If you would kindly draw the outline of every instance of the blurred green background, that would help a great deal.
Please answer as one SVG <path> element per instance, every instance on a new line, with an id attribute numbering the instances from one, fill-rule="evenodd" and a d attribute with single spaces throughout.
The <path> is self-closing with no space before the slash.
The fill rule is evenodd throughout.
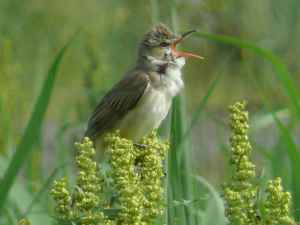
<path id="1" fill-rule="evenodd" d="M 175 7 L 177 14 L 176 19 L 172 18 L 172 1 L 102 0 L 53 0 L 49 1 L 33 0 L 0 0 L 0 152 L 6 164 L 22 136 L 45 77 L 54 57 L 66 42 L 77 32 L 75 39 L 65 55 L 59 71 L 50 104 L 33 152 L 20 177 L 23 186 L 29 191 L 37 191 L 54 168 L 66 161 L 72 161 L 73 153 L 73 142 L 81 136 L 90 113 L 105 92 L 128 70 L 134 65 L 136 59 L 137 45 L 144 33 L 156 22 L 160 21 L 172 26 L 176 21 L 178 33 L 190 29 L 232 36 L 249 41 L 260 47 L 270 50 L 282 60 L 292 74 L 293 84 L 298 88 L 300 84 L 299 66 L 300 50 L 300 0 L 253 0 L 249 1 L 229 0 L 178 0 Z M 289 163 L 286 157 L 284 142 L 271 116 L 270 111 L 275 111 L 289 129 L 291 136 L 299 134 L 298 123 L 289 109 L 290 105 L 282 84 L 275 76 L 273 68 L 268 62 L 246 50 L 223 43 L 195 37 L 191 38 L 182 45 L 183 49 L 191 50 L 205 57 L 204 61 L 189 60 L 184 70 L 185 87 L 184 94 L 186 102 L 187 120 L 189 121 L 214 79 L 220 77 L 201 115 L 192 131 L 192 153 L 196 172 L 218 187 L 228 175 L 226 166 L 228 143 L 227 106 L 238 100 L 244 99 L 248 101 L 251 115 L 251 130 L 256 158 L 259 163 L 260 173 L 285 176 L 285 185 L 289 187 Z M 0 167 L 1 176 L 6 166 L 4 162 Z"/>

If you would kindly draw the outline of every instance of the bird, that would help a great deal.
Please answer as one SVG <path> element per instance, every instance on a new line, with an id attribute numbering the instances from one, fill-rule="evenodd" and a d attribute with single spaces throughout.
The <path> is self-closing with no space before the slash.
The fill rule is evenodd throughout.
<path id="1" fill-rule="evenodd" d="M 195 32 L 195 30 L 188 31 L 180 35 L 175 34 L 164 23 L 159 23 L 150 29 L 143 37 L 139 44 L 138 48 L 136 65 L 118 82 L 103 97 L 89 118 L 84 136 L 89 138 L 94 142 L 95 146 L 103 145 L 103 138 L 107 133 L 119 130 L 120 136 L 124 138 L 129 139 L 136 143 L 143 137 L 150 133 L 154 129 L 158 128 L 169 112 L 172 103 L 172 99 L 181 91 L 184 86 L 182 75 L 182 69 L 184 66 L 187 58 L 192 58 L 203 59 L 200 55 L 177 50 L 175 47 L 191 34 Z"/>

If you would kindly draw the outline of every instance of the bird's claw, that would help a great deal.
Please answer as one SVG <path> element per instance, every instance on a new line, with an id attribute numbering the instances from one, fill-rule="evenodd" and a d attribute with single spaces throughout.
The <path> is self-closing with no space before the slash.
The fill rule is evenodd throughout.
<path id="1" fill-rule="evenodd" d="M 138 143 L 134 143 L 134 146 L 140 149 L 145 150 L 148 146 L 149 145 Z"/>

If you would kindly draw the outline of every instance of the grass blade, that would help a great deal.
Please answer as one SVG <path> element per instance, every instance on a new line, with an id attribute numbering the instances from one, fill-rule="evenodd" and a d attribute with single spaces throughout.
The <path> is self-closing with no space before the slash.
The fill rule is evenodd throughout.
<path id="1" fill-rule="evenodd" d="M 213 81 L 209 87 L 205 95 L 201 100 L 197 106 L 195 111 L 193 112 L 191 120 L 189 125 L 188 125 L 186 130 L 182 137 L 181 142 L 177 144 L 180 148 L 181 143 L 182 143 L 190 136 L 193 129 L 202 114 L 203 111 L 207 104 L 209 99 L 212 95 L 216 87 L 220 80 L 221 76 L 222 75 L 218 75 Z"/>
<path id="2" fill-rule="evenodd" d="M 289 98 L 291 102 L 291 106 L 292 110 L 300 121 L 300 94 L 299 89 L 296 85 L 296 83 L 285 65 L 281 62 L 280 58 L 276 56 L 271 52 L 265 49 L 261 48 L 254 44 L 250 42 L 242 40 L 241 39 L 224 35 L 220 35 L 202 32 L 198 32 L 195 34 L 199 37 L 218 42 L 249 50 L 261 57 L 269 61 L 273 66 L 276 73 L 278 79 L 281 83 L 284 89 L 285 93 Z"/>
<path id="3" fill-rule="evenodd" d="M 184 133 L 186 129 L 184 99 L 182 95 L 179 95 L 173 100 L 171 118 L 171 126 L 170 135 L 171 149 L 168 156 L 168 205 L 168 219 L 167 224 L 182 224 L 180 225 L 194 224 L 190 215 L 189 209 L 183 206 L 173 207 L 173 201 L 189 200 L 189 196 L 191 191 L 190 183 L 187 176 L 185 176 L 188 172 L 189 169 L 187 165 L 189 165 L 187 155 L 189 150 L 187 141 L 186 139 L 183 143 L 182 138 Z M 169 3 L 170 8 L 171 18 L 172 27 L 175 32 L 178 30 L 178 23 L 176 7 L 176 0 L 170 0 Z M 185 154 L 179 153 L 184 152 Z"/>
<path id="4" fill-rule="evenodd" d="M 211 198 L 208 202 L 208 205 L 203 215 L 202 222 L 201 224 L 206 225 L 216 225 L 214 224 L 221 225 L 225 225 L 227 221 L 224 212 L 225 212 L 224 203 L 220 195 L 217 191 L 207 180 L 200 176 L 196 176 L 194 177 L 199 184 L 207 189 L 210 197 Z"/>
<path id="5" fill-rule="evenodd" d="M 271 104 L 272 100 L 268 96 L 259 82 L 256 82 L 257 89 L 262 90 L 260 95 L 263 97 L 266 107 L 270 113 L 265 116 L 263 116 L 263 120 L 267 120 L 267 123 L 263 122 L 263 126 L 268 125 L 272 122 L 276 124 L 278 128 L 280 136 L 277 143 L 276 147 L 271 150 L 266 151 L 265 158 L 270 160 L 272 171 L 273 176 L 277 176 L 284 177 L 284 170 L 291 171 L 291 176 L 285 177 L 284 181 L 289 181 L 289 187 L 292 192 L 293 198 L 294 216 L 298 221 L 300 217 L 298 213 L 300 205 L 300 197 L 299 193 L 300 185 L 300 177 L 299 173 L 300 169 L 300 155 L 299 148 L 295 142 L 292 136 L 293 131 L 283 124 L 282 120 L 288 120 L 292 119 L 289 111 L 285 109 L 281 110 L 271 110 Z M 281 166 L 284 164 L 285 156 L 287 154 L 290 163 L 288 168 Z M 291 120 L 290 124 L 294 124 Z M 256 128 L 260 130 L 260 127 Z"/>
<path id="6" fill-rule="evenodd" d="M 184 199 L 187 199 L 184 190 L 188 187 L 188 182 L 185 182 L 183 175 L 187 173 L 186 162 L 185 154 L 179 154 L 181 151 L 185 152 L 186 142 L 182 142 L 182 137 L 185 130 L 183 106 L 183 96 L 178 96 L 174 99 L 172 107 L 170 139 L 171 145 L 171 150 L 169 151 L 168 162 L 168 181 L 169 179 L 168 188 L 168 200 L 169 198 L 168 207 L 169 207 L 168 212 L 169 215 L 168 220 L 168 224 L 174 224 L 175 220 L 181 225 L 188 224 L 185 209 L 183 206 L 175 207 L 177 208 L 172 207 L 174 201 L 180 201 Z M 179 155 L 183 156 L 179 159 Z M 179 143 L 181 144 L 179 149 Z"/>
<path id="7" fill-rule="evenodd" d="M 59 52 L 56 57 L 50 69 L 44 82 L 39 96 L 34 107 L 31 117 L 28 123 L 23 136 L 9 165 L 7 169 L 1 182 L 0 191 L 0 213 L 7 199 L 10 190 L 16 179 L 17 175 L 29 154 L 30 153 L 35 142 L 36 136 L 39 134 L 46 111 L 49 104 L 50 99 L 53 89 L 58 70 L 65 52 L 69 45 L 73 39 L 73 37 Z"/>
<path id="8" fill-rule="evenodd" d="M 5 110 L 4 103 L 4 96 L 3 98 L 0 94 L 0 131 L 1 135 L 0 140 L 0 153 L 3 154 L 8 152 L 12 146 L 12 136 L 11 115 Z"/>
<path id="9" fill-rule="evenodd" d="M 185 206 L 172 207 L 175 200 L 176 201 L 188 201 L 193 199 L 193 187 L 191 179 L 189 175 L 192 171 L 192 167 L 190 161 L 191 150 L 188 138 L 195 123 L 198 119 L 203 109 L 216 86 L 217 85 L 220 75 L 211 85 L 205 97 L 201 101 L 192 118 L 191 124 L 187 125 L 186 120 L 184 99 L 183 96 L 178 96 L 174 99 L 172 107 L 171 120 L 170 140 L 171 144 L 171 151 L 169 151 L 168 162 L 168 224 L 179 224 L 183 225 L 188 224 L 192 225 L 197 223 L 198 218 L 193 213 L 193 209 Z M 176 8 L 176 0 L 170 0 L 169 4 L 171 12 L 171 19 L 172 27 L 175 32 L 178 30 L 178 18 Z"/>
<path id="10" fill-rule="evenodd" d="M 299 220 L 300 216 L 298 212 L 298 209 L 300 209 L 300 174 L 299 175 L 300 167 L 300 153 L 298 147 L 294 141 L 288 128 L 280 121 L 275 113 L 271 113 L 279 129 L 280 133 L 282 137 L 282 141 L 284 142 L 288 156 L 288 157 L 290 161 L 292 181 L 291 187 L 293 194 L 293 206 L 295 210 L 295 211 L 294 215 L 297 220 Z"/>

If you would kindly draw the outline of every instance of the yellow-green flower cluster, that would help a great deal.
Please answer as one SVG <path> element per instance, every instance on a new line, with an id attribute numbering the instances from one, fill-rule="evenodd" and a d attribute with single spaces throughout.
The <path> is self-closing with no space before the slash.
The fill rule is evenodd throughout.
<path id="1" fill-rule="evenodd" d="M 24 219 L 19 220 L 18 224 L 21 225 L 31 225 L 31 224 L 29 220 L 25 218 L 22 218 Z"/>
<path id="2" fill-rule="evenodd" d="M 169 148 L 168 144 L 161 142 L 157 137 L 155 132 L 143 139 L 139 145 L 134 144 L 131 140 L 121 138 L 118 132 L 106 135 L 106 153 L 109 160 L 105 175 L 105 181 L 100 175 L 97 163 L 94 160 L 95 150 L 92 143 L 88 138 L 84 138 L 82 143 L 77 143 L 78 155 L 76 158 L 76 163 L 78 167 L 77 182 L 74 191 L 71 193 L 68 189 L 66 179 L 55 181 L 51 193 L 56 205 L 55 210 L 57 214 L 59 221 L 63 224 L 94 225 L 114 225 L 118 224 L 127 225 L 150 225 L 154 223 L 156 218 L 163 214 L 163 204 L 164 190 L 162 186 L 162 177 L 164 176 L 163 165 L 163 161 Z M 102 197 L 105 193 L 109 194 L 108 200 L 110 204 Z M 110 218 L 103 213 L 107 212 Z"/>
<path id="3" fill-rule="evenodd" d="M 101 191 L 102 183 L 98 169 L 98 166 L 94 160 L 95 153 L 95 149 L 93 148 L 93 144 L 88 138 L 84 138 L 83 143 L 76 143 L 75 145 L 78 151 L 78 155 L 76 158 L 76 163 L 79 170 L 77 177 L 77 186 L 75 192 L 74 198 L 75 202 L 75 207 L 79 209 L 79 211 L 89 211 L 96 207 L 100 202 Z"/>
<path id="4" fill-rule="evenodd" d="M 61 180 L 55 181 L 50 193 L 55 202 L 56 206 L 55 207 L 55 211 L 57 215 L 60 220 L 67 220 L 72 219 L 73 215 L 73 213 L 71 209 L 72 199 L 71 195 L 68 189 L 68 183 L 66 178 L 62 178 Z"/>
<path id="5" fill-rule="evenodd" d="M 162 178 L 164 175 L 164 170 L 162 161 L 165 159 L 169 146 L 167 143 L 164 143 L 159 140 L 156 135 L 156 132 L 152 132 L 148 137 L 143 138 L 142 145 L 146 146 L 146 150 L 137 150 L 140 154 L 139 159 L 139 165 L 141 169 L 141 186 L 143 189 L 145 199 L 144 200 L 144 212 L 143 220 L 146 224 L 150 224 L 159 216 L 163 214 L 164 208 L 164 189 L 162 185 Z"/>
<path id="6" fill-rule="evenodd" d="M 142 217 L 142 209 L 143 195 L 141 189 L 138 184 L 138 176 L 136 176 L 134 164 L 135 164 L 135 156 L 134 147 L 132 141 L 120 137 L 118 133 L 106 135 L 106 142 L 107 148 L 106 150 L 110 157 L 109 162 L 112 168 L 111 171 L 111 175 L 110 175 L 113 180 L 114 187 L 118 194 L 118 200 L 120 205 L 121 211 L 117 217 L 118 224 L 127 225 L 141 225 Z"/>
<path id="7" fill-rule="evenodd" d="M 97 210 L 101 201 L 101 194 L 102 180 L 98 170 L 98 166 L 94 160 L 95 150 L 92 143 L 88 138 L 84 138 L 82 143 L 75 143 L 79 154 L 76 158 L 76 163 L 78 167 L 77 182 L 74 192 L 71 194 L 68 188 L 66 177 L 54 183 L 51 193 L 56 205 L 55 210 L 59 220 L 62 221 L 73 222 L 77 224 L 86 225 L 97 224 L 104 221 L 104 216 L 101 210 Z"/>
<path id="8" fill-rule="evenodd" d="M 163 160 L 168 149 L 168 145 L 159 141 L 155 133 L 153 133 L 148 137 L 144 138 L 140 146 L 136 146 L 132 141 L 120 137 L 118 133 L 109 134 L 106 138 L 107 147 L 107 152 L 109 155 L 111 168 L 111 177 L 114 183 L 115 189 L 118 193 L 118 201 L 122 211 L 118 214 L 117 223 L 124 225 L 147 225 L 152 224 L 157 217 L 163 214 L 163 198 L 162 177 L 164 176 L 163 169 Z"/>
<path id="9" fill-rule="evenodd" d="M 230 123 L 231 131 L 230 144 L 231 148 L 230 155 L 230 162 L 233 168 L 233 172 L 230 183 L 224 186 L 224 197 L 226 201 L 226 215 L 229 220 L 229 224 L 236 225 L 248 225 L 255 224 L 257 217 L 255 207 L 255 202 L 257 193 L 257 189 L 252 181 L 255 176 L 255 167 L 250 160 L 251 151 L 252 149 L 248 137 L 248 131 L 249 127 L 248 118 L 248 114 L 245 110 L 245 102 L 239 102 L 230 107 Z"/>
<path id="10" fill-rule="evenodd" d="M 291 196 L 289 192 L 287 192 L 283 191 L 283 188 L 281 184 L 281 178 L 276 178 L 275 180 L 269 181 L 267 186 L 266 193 L 267 194 L 266 199 L 264 203 L 264 214 L 265 220 L 267 225 L 294 225 L 296 224 L 294 220 L 290 217 L 290 212 Z"/>
<path id="11" fill-rule="evenodd" d="M 103 221 L 104 217 L 103 213 L 95 208 L 99 206 L 102 188 L 102 179 L 100 178 L 99 169 L 97 164 L 94 160 L 95 154 L 95 150 L 92 142 L 89 138 L 85 137 L 81 143 L 76 143 L 75 145 L 78 151 L 78 155 L 76 158 L 76 163 L 79 170 L 77 177 L 77 184 L 73 198 L 75 211 L 80 218 L 81 224 L 85 225 L 96 224 Z"/>
<path id="12" fill-rule="evenodd" d="M 248 118 L 248 114 L 245 110 L 245 102 L 239 102 L 230 107 L 230 124 L 232 134 L 230 140 L 231 149 L 230 154 L 230 162 L 232 166 L 232 177 L 228 184 L 224 186 L 224 197 L 226 204 L 226 215 L 230 224 L 233 225 L 297 225 L 296 224 L 290 215 L 290 208 L 291 196 L 289 192 L 284 192 L 282 187 L 280 177 L 268 182 L 265 198 L 260 198 L 260 191 L 253 178 L 256 178 L 254 165 L 250 160 L 251 153 L 252 149 L 248 139 L 248 131 L 249 127 Z"/>

